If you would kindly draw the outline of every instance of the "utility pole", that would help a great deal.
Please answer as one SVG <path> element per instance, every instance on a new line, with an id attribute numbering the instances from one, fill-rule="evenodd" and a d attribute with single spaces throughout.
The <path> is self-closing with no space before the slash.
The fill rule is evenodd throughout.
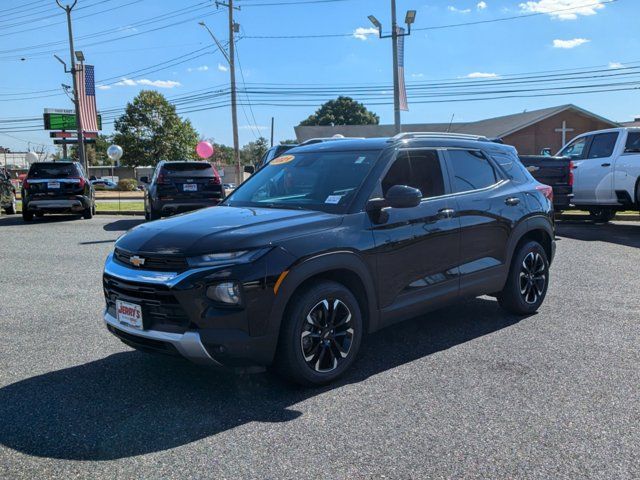
<path id="1" fill-rule="evenodd" d="M 219 1 L 215 2 L 217 9 L 221 6 L 228 8 L 229 43 L 228 46 L 229 50 L 228 53 L 204 22 L 199 22 L 200 25 L 206 28 L 218 47 L 225 57 L 229 64 L 230 72 L 231 107 L 232 113 L 233 142 L 234 146 L 234 159 L 236 166 L 237 183 L 242 183 L 242 169 L 240 157 L 240 152 L 237 113 L 237 95 L 235 65 L 235 44 L 234 39 L 235 33 L 239 31 L 239 24 L 234 22 L 234 10 L 239 10 L 242 8 L 234 6 L 233 0 L 228 0 L 227 2 Z"/>
<path id="2" fill-rule="evenodd" d="M 77 127 L 77 141 L 79 160 L 85 170 L 88 171 L 88 167 L 85 154 L 83 129 L 79 106 L 78 89 L 76 74 L 79 70 L 76 69 L 75 55 L 73 37 L 71 15 L 72 10 L 77 5 L 77 0 L 71 5 L 62 6 L 60 0 L 56 0 L 57 5 L 66 12 L 68 29 L 70 55 L 71 61 L 71 68 L 68 72 L 65 64 L 59 57 L 55 56 L 65 67 L 65 73 L 71 73 L 73 81 L 73 97 Z"/>
<path id="3" fill-rule="evenodd" d="M 382 35 L 382 25 L 374 15 L 367 16 L 371 22 L 378 30 L 379 38 L 392 38 L 393 62 L 394 112 L 394 117 L 395 133 L 397 134 L 401 132 L 400 87 L 398 41 L 399 37 L 407 36 L 411 34 L 411 25 L 415 22 L 416 10 L 411 10 L 407 11 L 405 21 L 408 27 L 407 32 L 402 32 L 397 23 L 396 0 L 391 0 L 391 11 L 392 31 L 390 35 Z"/>
<path id="4" fill-rule="evenodd" d="M 270 146 L 273 147 L 274 141 L 274 117 L 272 117 L 271 120 L 271 129 L 270 142 Z"/>

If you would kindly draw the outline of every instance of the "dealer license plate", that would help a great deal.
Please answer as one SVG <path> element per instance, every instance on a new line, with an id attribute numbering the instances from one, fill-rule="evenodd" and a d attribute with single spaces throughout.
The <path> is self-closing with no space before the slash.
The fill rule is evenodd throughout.
<path id="1" fill-rule="evenodd" d="M 116 300 L 116 308 L 117 320 L 121 323 L 130 327 L 141 330 L 143 329 L 142 314 L 142 309 L 140 305 L 135 304 L 119 300 Z"/>
<path id="2" fill-rule="evenodd" d="M 196 184 L 184 184 L 183 187 L 183 191 L 188 192 L 194 192 L 198 190 L 198 185 Z"/>
<path id="3" fill-rule="evenodd" d="M 48 182 L 47 186 L 48 186 L 49 189 L 60 189 L 60 182 Z"/>

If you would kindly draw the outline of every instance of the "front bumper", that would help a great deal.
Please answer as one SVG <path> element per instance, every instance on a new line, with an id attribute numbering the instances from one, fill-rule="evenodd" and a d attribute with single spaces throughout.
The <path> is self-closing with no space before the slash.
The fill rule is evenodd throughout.
<path id="1" fill-rule="evenodd" d="M 135 348 L 137 348 L 171 354 L 176 352 L 187 359 L 195 363 L 205 365 L 221 366 L 221 364 L 212 358 L 202 343 L 198 332 L 193 331 L 189 331 L 182 333 L 172 333 L 149 330 L 150 331 L 142 331 L 124 325 L 119 322 L 105 310 L 104 316 L 104 320 L 110 332 L 126 344 Z"/>

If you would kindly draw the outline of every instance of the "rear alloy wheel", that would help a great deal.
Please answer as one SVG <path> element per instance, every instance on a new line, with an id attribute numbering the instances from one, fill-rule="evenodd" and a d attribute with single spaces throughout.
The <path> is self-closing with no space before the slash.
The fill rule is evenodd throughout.
<path id="1" fill-rule="evenodd" d="M 541 305 L 546 295 L 549 281 L 549 264 L 546 253 L 540 244 L 534 241 L 530 241 L 520 247 L 515 253 L 504 289 L 498 296 L 499 305 L 511 313 L 519 315 L 529 315 L 535 313 Z"/>
<path id="2" fill-rule="evenodd" d="M 595 223 L 607 223 L 611 220 L 616 216 L 616 211 L 612 209 L 608 208 L 599 208 L 597 209 L 593 209 L 589 210 L 591 220 Z"/>
<path id="3" fill-rule="evenodd" d="M 279 343 L 276 364 L 283 375 L 300 384 L 309 386 L 327 384 L 340 376 L 351 366 L 358 352 L 363 334 L 362 321 L 359 305 L 352 293 L 344 286 L 336 282 L 322 281 L 294 296 L 284 320 Z"/>

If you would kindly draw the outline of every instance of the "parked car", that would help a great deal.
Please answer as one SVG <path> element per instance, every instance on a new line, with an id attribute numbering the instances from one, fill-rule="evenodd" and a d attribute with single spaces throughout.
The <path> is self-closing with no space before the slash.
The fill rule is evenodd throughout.
<path id="1" fill-rule="evenodd" d="M 117 184 L 109 180 L 103 179 L 96 179 L 91 181 L 91 183 L 96 189 L 96 187 L 101 188 L 107 190 L 114 190 L 118 188 Z"/>
<path id="2" fill-rule="evenodd" d="M 16 213 L 16 191 L 14 186 L 12 183 L 10 173 L 4 168 L 0 166 L 0 206 L 8 215 L 12 215 Z"/>
<path id="3" fill-rule="evenodd" d="M 640 128 L 616 128 L 585 133 L 575 138 L 559 152 L 557 156 L 568 157 L 572 160 L 574 169 L 573 197 L 572 202 L 576 208 L 589 211 L 592 218 L 599 222 L 607 222 L 613 218 L 617 211 L 631 209 L 640 210 Z"/>
<path id="4" fill-rule="evenodd" d="M 549 266 L 554 256 L 555 242 L 551 188 L 536 182 L 521 164 L 512 148 L 469 136 L 405 134 L 389 139 L 350 140 L 295 148 L 248 179 L 218 207 L 136 227 L 120 238 L 106 261 L 103 278 L 106 307 L 103 317 L 110 332 L 128 345 L 141 350 L 181 355 L 198 363 L 230 367 L 273 365 L 289 378 L 304 385 L 324 384 L 337 378 L 353 364 L 365 334 L 465 298 L 488 294 L 496 296 L 501 307 L 516 315 L 532 315 L 543 303 L 549 283 Z"/>
<path id="5" fill-rule="evenodd" d="M 157 165 L 150 183 L 146 177 L 141 177 L 141 182 L 148 183 L 148 187 L 144 190 L 145 219 L 150 220 L 156 220 L 162 217 L 177 213 L 181 213 L 217 205 L 224 196 L 221 179 L 218 173 L 210 163 L 201 161 L 162 161 Z"/>
<path id="6" fill-rule="evenodd" d="M 37 162 L 32 164 L 22 185 L 21 193 L 22 199 L 22 216 L 25 221 L 32 221 L 34 215 L 39 216 L 50 213 L 75 213 L 82 214 L 85 219 L 91 219 L 95 213 L 95 191 L 87 177 L 80 163 L 68 161 L 60 161 L 58 162 Z"/>
<path id="7" fill-rule="evenodd" d="M 574 164 L 570 157 L 553 156 L 543 155 L 520 155 L 521 161 L 534 178 L 544 184 L 551 186 L 553 190 L 553 202 L 555 211 L 560 212 L 572 208 L 574 175 L 573 171 Z"/>

